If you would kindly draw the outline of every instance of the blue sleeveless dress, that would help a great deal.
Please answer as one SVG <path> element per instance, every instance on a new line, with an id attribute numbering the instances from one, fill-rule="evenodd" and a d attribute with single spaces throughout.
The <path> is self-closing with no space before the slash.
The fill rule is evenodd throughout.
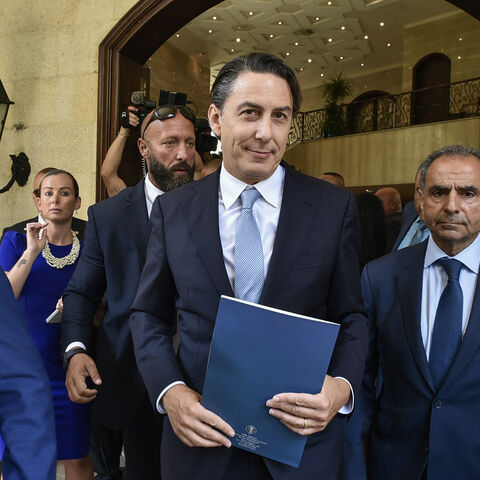
<path id="1" fill-rule="evenodd" d="M 72 275 L 78 261 L 61 269 L 57 269 L 48 265 L 40 252 L 33 266 L 18 300 L 24 312 L 28 328 L 40 353 L 50 380 L 55 416 L 57 443 L 57 460 L 76 459 L 84 457 L 89 452 L 89 437 L 90 405 L 75 404 L 69 400 L 65 384 L 65 372 L 62 366 L 62 358 L 60 342 L 60 324 L 48 324 L 44 321 L 54 310 L 56 305 Z M 5 235 L 0 245 L 0 266 L 5 271 L 10 271 L 26 249 L 26 234 L 8 231 Z M 69 254 L 71 250 L 71 245 L 63 246 L 50 245 L 50 250 L 55 257 L 63 257 Z M 3 451 L 3 445 L 0 445 L 0 451 Z"/>

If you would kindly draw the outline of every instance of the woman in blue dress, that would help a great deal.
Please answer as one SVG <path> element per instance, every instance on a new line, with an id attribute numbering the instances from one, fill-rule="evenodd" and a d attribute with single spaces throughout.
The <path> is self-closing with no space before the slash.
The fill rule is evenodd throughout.
<path id="1" fill-rule="evenodd" d="M 24 311 L 29 330 L 44 362 L 50 381 L 55 414 L 57 445 L 57 458 L 64 464 L 66 480 L 93 480 L 93 470 L 88 456 L 89 444 L 89 423 L 90 413 L 89 406 L 76 404 L 69 400 L 65 384 L 65 373 L 62 367 L 62 359 L 60 343 L 60 323 L 46 323 L 46 319 L 57 307 L 61 308 L 61 296 L 76 266 L 81 247 L 79 240 L 71 229 L 72 215 L 81 203 L 77 182 L 71 174 L 62 170 L 54 170 L 44 176 L 40 185 L 40 195 L 37 201 L 37 207 L 46 224 L 38 222 L 27 224 L 26 233 L 7 232 L 4 237 L 0 246 L 0 264 L 7 275 L 15 295 Z"/>

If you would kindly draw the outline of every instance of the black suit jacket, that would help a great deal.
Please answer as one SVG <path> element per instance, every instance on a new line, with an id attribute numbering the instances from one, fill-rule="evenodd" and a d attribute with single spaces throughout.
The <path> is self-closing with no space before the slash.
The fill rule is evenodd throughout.
<path id="1" fill-rule="evenodd" d="M 26 220 L 10 226 L 3 229 L 2 238 L 3 240 L 3 237 L 7 231 L 13 231 L 21 233 L 25 233 L 26 224 L 36 222 L 38 221 L 38 217 L 33 217 L 33 218 Z M 86 224 L 86 222 L 73 216 L 72 221 L 72 230 L 76 232 L 79 239 L 83 243 Z"/>
<path id="2" fill-rule="evenodd" d="M 234 295 L 226 272 L 219 232 L 218 203 L 219 171 L 205 178 L 164 195 L 156 200 L 151 217 L 152 232 L 149 241 L 147 259 L 141 278 L 130 321 L 138 364 L 153 403 L 165 387 L 181 379 L 198 392 L 202 392 L 212 334 L 219 301 L 221 294 Z M 346 191 L 322 181 L 300 174 L 285 164 L 285 180 L 282 204 L 271 261 L 259 303 L 340 323 L 342 327 L 329 369 L 329 375 L 346 377 L 356 390 L 361 380 L 367 341 L 367 331 L 359 285 L 359 228 L 354 197 Z M 217 479 L 221 477 L 232 451 L 225 448 L 206 449 L 186 447 L 174 434 L 167 417 L 162 440 L 162 475 L 164 479 Z M 336 479 L 341 466 L 343 419 L 338 414 L 323 433 L 310 436 L 299 468 L 295 469 L 267 459 L 267 465 L 274 478 L 285 479 L 313 478 Z M 171 344 L 178 311 L 181 342 L 177 357 Z"/>
<path id="3" fill-rule="evenodd" d="M 77 267 L 64 293 L 64 309 L 62 323 L 62 346 L 64 350 L 71 342 L 80 341 L 90 349 L 94 315 L 105 291 L 107 291 L 107 305 L 103 322 L 99 330 L 95 351 L 95 360 L 103 382 L 91 409 L 97 422 L 117 429 L 127 424 L 145 393 L 145 389 L 135 363 L 128 320 L 145 256 L 148 236 L 148 217 L 144 189 L 144 180 L 135 186 L 128 188 L 117 195 L 90 207 L 84 247 Z"/>

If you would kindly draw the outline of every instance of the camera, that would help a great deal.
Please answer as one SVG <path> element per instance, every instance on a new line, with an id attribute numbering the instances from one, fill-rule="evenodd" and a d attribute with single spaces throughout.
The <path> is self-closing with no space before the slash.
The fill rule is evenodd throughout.
<path id="1" fill-rule="evenodd" d="M 139 129 L 144 119 L 150 112 L 156 108 L 156 103 L 153 101 L 145 100 L 143 91 L 134 91 L 131 96 L 131 101 L 130 105 L 137 107 L 139 111 L 135 112 L 139 119 L 139 124 L 134 128 L 129 122 L 129 111 L 125 110 L 121 112 L 120 123 L 123 128 Z M 160 90 L 158 106 L 169 105 L 187 105 L 187 94 L 180 92 L 172 92 L 168 90 Z"/>
<path id="2" fill-rule="evenodd" d="M 129 122 L 129 111 L 127 110 L 121 112 L 120 123 L 122 127 L 126 128 L 135 129 L 135 130 L 139 129 L 142 123 L 145 118 L 150 112 L 156 108 L 155 102 L 144 99 L 144 95 L 142 91 L 134 91 L 131 96 L 131 105 L 132 105 L 138 108 L 138 112 L 133 112 L 138 116 L 139 120 L 139 124 L 135 127 L 131 126 Z"/>
<path id="3" fill-rule="evenodd" d="M 196 139 L 195 146 L 196 150 L 200 155 L 204 153 L 208 153 L 217 149 L 218 139 L 211 135 L 211 130 L 209 122 L 207 118 L 203 117 L 196 117 L 195 130 Z"/>

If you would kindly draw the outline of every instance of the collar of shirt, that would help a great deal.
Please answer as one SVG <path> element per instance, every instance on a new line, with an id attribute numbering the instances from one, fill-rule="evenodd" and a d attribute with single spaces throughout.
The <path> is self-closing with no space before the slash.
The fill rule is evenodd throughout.
<path id="1" fill-rule="evenodd" d="M 149 218 L 152 210 L 153 203 L 158 196 L 164 193 L 164 192 L 154 185 L 149 179 L 148 174 L 145 178 L 144 188 L 147 208 L 148 216 Z"/>
<path id="2" fill-rule="evenodd" d="M 257 183 L 254 185 L 261 195 L 263 199 L 276 208 L 280 207 L 283 193 L 283 185 L 285 174 L 284 166 L 279 165 L 271 176 L 265 180 Z M 223 201 L 226 210 L 230 209 L 247 185 L 247 184 L 239 180 L 228 172 L 222 164 L 220 174 L 220 195 Z"/>
<path id="3" fill-rule="evenodd" d="M 461 262 L 474 273 L 478 274 L 479 269 L 480 247 L 480 235 L 477 235 L 476 239 L 466 248 L 453 257 L 448 256 L 434 241 L 431 235 L 429 236 L 424 263 L 424 268 L 431 266 L 435 261 L 446 256 L 449 258 L 453 258 Z"/>

